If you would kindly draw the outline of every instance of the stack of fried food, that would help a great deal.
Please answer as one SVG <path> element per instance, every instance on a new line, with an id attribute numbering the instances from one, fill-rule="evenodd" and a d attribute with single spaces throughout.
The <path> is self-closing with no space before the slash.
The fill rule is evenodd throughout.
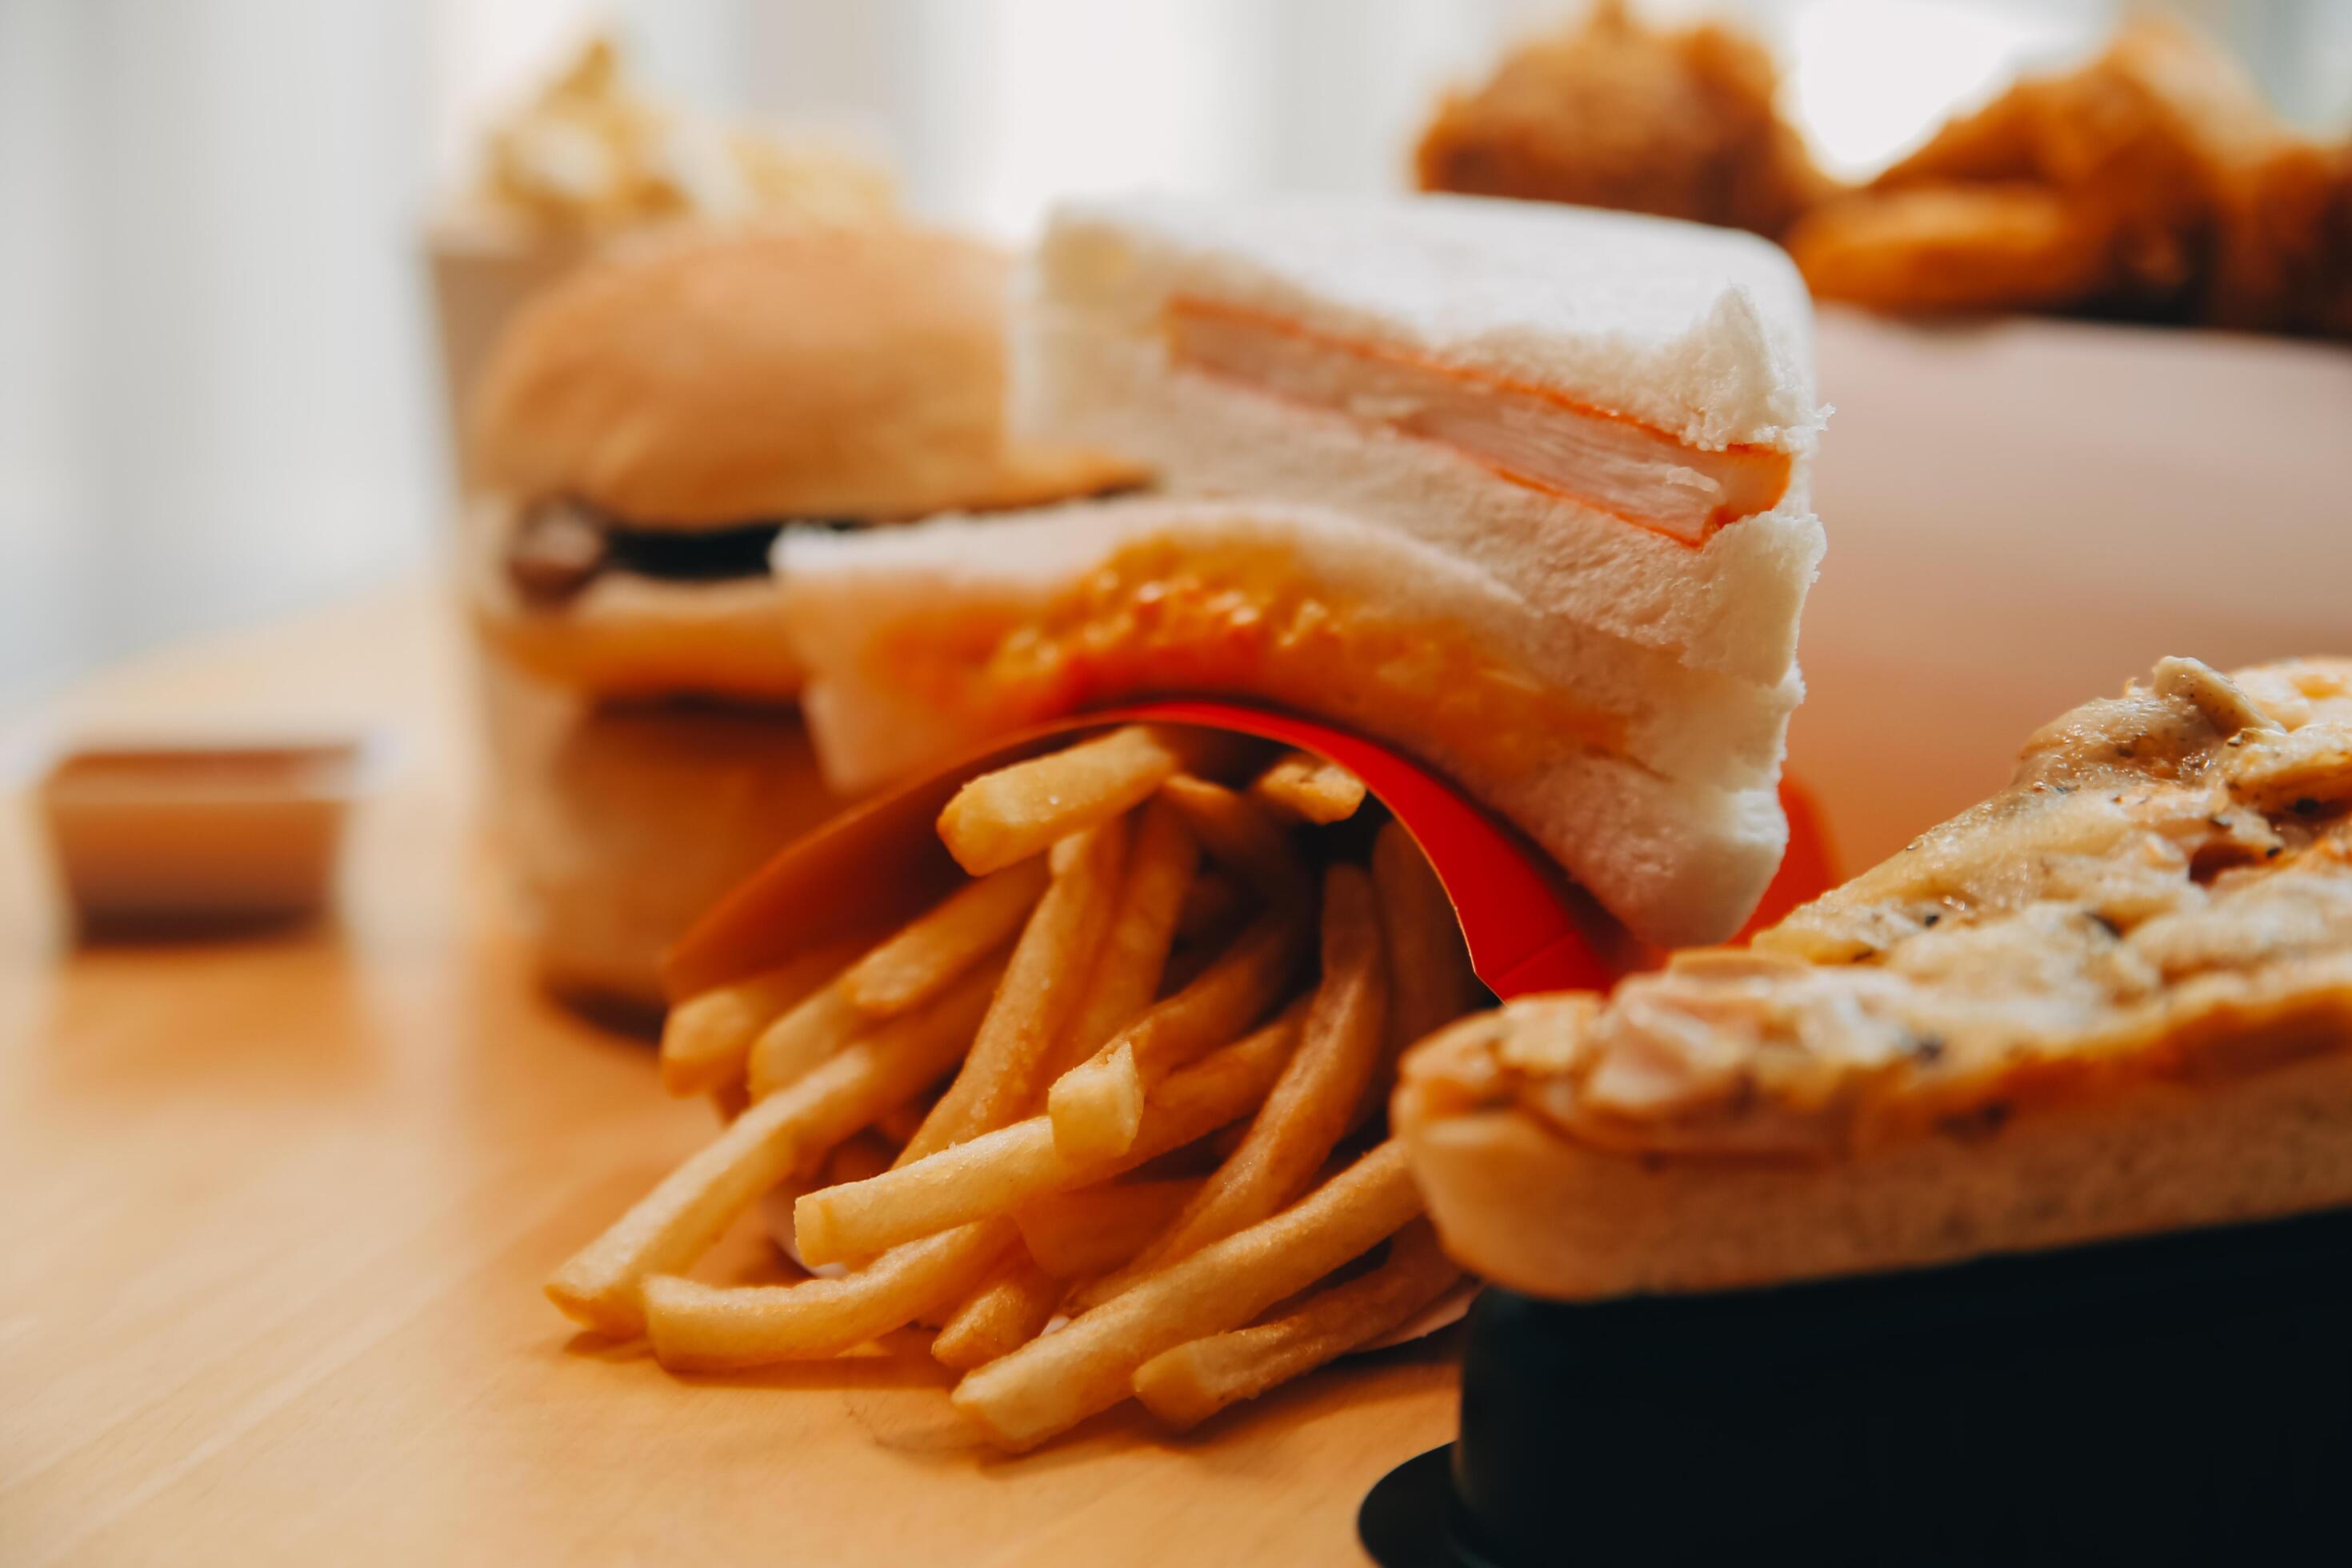
<path id="1" fill-rule="evenodd" d="M 599 1332 L 646 1336 L 665 1367 L 709 1371 L 841 1353 L 915 1324 L 937 1327 L 929 1353 L 964 1374 L 953 1403 L 1001 1446 L 1030 1447 L 1133 1394 L 1168 1423 L 1182 1426 L 1396 1330 L 1453 1288 L 1459 1272 L 1438 1250 L 1384 1112 L 1398 1053 L 1482 997 L 1444 892 L 1410 837 L 1345 770 L 1299 752 L 1277 755 L 1202 731 L 1132 726 L 980 776 L 953 797 L 938 829 L 971 880 L 898 931 L 826 946 L 677 1006 L 661 1048 L 670 1090 L 717 1095 L 730 1124 L 548 1283 L 559 1308 Z M 716 1286 L 684 1277 L 733 1224 L 775 1190 L 799 1193 L 793 1212 L 798 1260 L 828 1275 L 786 1285 Z"/>
<path id="2" fill-rule="evenodd" d="M 1621 0 L 1601 0 L 1580 26 L 1528 43 L 1507 58 L 1492 79 L 1475 91 L 1449 93 L 1418 146 L 1415 163 L 1421 188 L 1613 208 L 1743 228 L 1774 238 L 1834 187 L 1813 164 L 1799 134 L 1776 112 L 1777 73 L 1769 52 L 1753 37 L 1717 23 L 1675 30 L 1648 26 L 1631 15 Z"/>
<path id="3" fill-rule="evenodd" d="M 2102 56 L 2071 73 L 2024 80 L 1985 108 L 1956 120 L 1862 190 L 1829 201 L 1797 222 L 1785 239 L 1816 295 L 1897 310 L 2042 309 L 2289 332 L 2352 335 L 2352 146 L 2324 147 L 2298 136 L 2272 111 L 2236 62 L 2201 36 L 2157 18 L 2132 20 Z"/>
<path id="4" fill-rule="evenodd" d="M 1775 69 L 1760 43 L 1720 24 L 1673 30 L 1643 25 L 1618 0 L 1603 0 L 1580 27 L 1521 46 L 1475 92 L 1449 94 L 1423 135 L 1415 158 L 1422 188 L 1611 207 L 1750 229 L 1788 246 L 1815 295 L 1896 312 L 2052 311 L 2305 334 L 2352 336 L 2352 144 L 2329 146 L 2303 138 L 2273 113 L 2235 60 L 2200 34 L 2156 17 L 2129 20 L 2101 56 L 2072 72 L 2022 80 L 1988 106 L 1950 121 L 1924 146 L 1860 188 L 1844 189 L 1818 171 L 1776 106 Z"/>

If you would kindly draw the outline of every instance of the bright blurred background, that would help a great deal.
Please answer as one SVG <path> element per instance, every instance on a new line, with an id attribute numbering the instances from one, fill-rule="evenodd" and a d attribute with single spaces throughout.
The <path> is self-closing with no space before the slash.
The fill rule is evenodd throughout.
<path id="1" fill-rule="evenodd" d="M 1481 76 L 1508 44 L 1579 9 L 1534 0 L 690 0 L 618 5 L 542 0 L 0 0 L 0 704 L 18 700 L 122 654 L 432 569 L 445 536 L 450 475 L 422 228 L 441 200 L 470 181 L 480 132 L 598 25 L 614 28 L 649 89 L 696 107 L 834 132 L 886 157 L 918 212 L 1016 237 L 1056 194 L 1123 186 L 1374 191 L 1402 187 L 1410 142 L 1443 86 Z M 1750 4 L 1642 5 L 1662 19 L 1707 13 L 1741 18 L 1780 52 L 1792 115 L 1832 173 L 1865 174 L 2026 65 L 2083 55 L 2114 26 L 2112 0 L 1752 0 Z M 2233 47 L 2284 112 L 2315 131 L 2338 134 L 2352 117 L 2352 5 L 2338 0 L 2200 0 L 2175 6 Z"/>

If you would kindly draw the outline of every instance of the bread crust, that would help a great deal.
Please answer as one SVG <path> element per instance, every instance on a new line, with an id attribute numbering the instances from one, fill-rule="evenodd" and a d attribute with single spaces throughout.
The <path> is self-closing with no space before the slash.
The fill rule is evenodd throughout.
<path id="1" fill-rule="evenodd" d="M 1401 1090 L 1394 1116 L 1408 1138 L 1415 1173 L 1450 1254 L 1489 1279 L 1522 1292 L 1559 1300 L 1734 1288 L 1954 1261 L 1990 1252 L 2029 1251 L 2099 1239 L 2278 1216 L 2352 1203 L 2352 1007 L 2340 1007 L 2334 1019 L 2342 1049 L 2219 1084 L 2150 1079 L 2102 1100 L 2026 1110 L 1843 1159 L 1809 1162 L 1631 1155 L 1581 1145 L 1517 1106 L 1443 1115 L 1420 1090 Z"/>
<path id="2" fill-rule="evenodd" d="M 777 584 L 768 574 L 707 581 L 670 582 L 619 571 L 602 574 L 558 605 L 542 607 L 525 603 L 504 571 L 503 548 L 516 523 L 518 507 L 506 498 L 479 498 L 469 507 L 463 529 L 463 588 L 472 622 L 487 653 L 540 679 L 593 698 L 625 700 L 699 695 L 758 703 L 792 703 L 802 689 L 805 673 L 786 633 Z"/>
<path id="3" fill-rule="evenodd" d="M 468 420 L 475 470 L 488 486 L 530 500 L 566 495 L 645 527 L 694 529 L 766 519 L 909 519 L 942 510 L 1028 505 L 1136 482 L 1133 467 L 1084 451 L 1008 442 L 1003 426 L 1003 320 L 1009 262 L 992 247 L 954 236 L 892 226 L 843 230 L 785 229 L 684 237 L 621 250 L 584 266 L 527 304 L 490 355 Z"/>

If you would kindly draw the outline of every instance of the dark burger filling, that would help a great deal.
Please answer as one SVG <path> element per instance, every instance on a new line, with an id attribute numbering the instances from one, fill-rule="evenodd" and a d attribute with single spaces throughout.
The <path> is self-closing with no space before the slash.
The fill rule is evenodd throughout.
<path id="1" fill-rule="evenodd" d="M 624 573 L 656 581 L 698 583 L 767 576 L 774 541 L 787 527 L 844 531 L 864 526 L 857 520 L 819 519 L 764 520 L 709 528 L 652 528 L 637 525 L 575 500 L 559 497 L 529 507 L 509 536 L 505 555 L 505 572 L 518 594 L 530 605 L 560 606 L 606 573 Z"/>

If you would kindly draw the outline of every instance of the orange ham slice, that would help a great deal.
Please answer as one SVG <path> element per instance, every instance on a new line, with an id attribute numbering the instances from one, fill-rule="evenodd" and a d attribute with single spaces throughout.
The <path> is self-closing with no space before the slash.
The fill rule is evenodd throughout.
<path id="1" fill-rule="evenodd" d="M 1577 501 L 1689 546 L 1699 546 L 1719 528 L 1776 507 L 1789 487 L 1790 454 L 1760 444 L 1736 444 L 1717 451 L 1696 447 L 1643 421 L 1491 372 L 1447 364 L 1407 349 L 1328 334 L 1265 312 L 1179 296 L 1166 307 L 1166 329 L 1174 362 L 1270 395 L 1450 447 L 1512 483 Z"/>

